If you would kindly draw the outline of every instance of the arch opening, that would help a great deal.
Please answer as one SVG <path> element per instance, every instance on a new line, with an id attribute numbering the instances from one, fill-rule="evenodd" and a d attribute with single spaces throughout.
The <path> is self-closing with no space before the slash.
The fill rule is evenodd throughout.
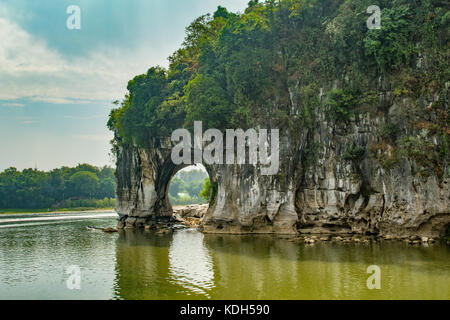
<path id="1" fill-rule="evenodd" d="M 208 205 L 210 201 L 211 187 L 211 180 L 208 172 L 202 164 L 196 164 L 198 165 L 180 166 L 174 170 L 173 174 L 168 183 L 166 193 L 167 200 L 171 208 L 175 211 L 178 209 L 188 206 L 195 205 Z"/>

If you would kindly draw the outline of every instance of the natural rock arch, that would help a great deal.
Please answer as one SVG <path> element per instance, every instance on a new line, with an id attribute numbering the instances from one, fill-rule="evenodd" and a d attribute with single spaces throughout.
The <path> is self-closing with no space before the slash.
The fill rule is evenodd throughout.
<path id="1" fill-rule="evenodd" d="M 445 77 L 446 63 L 440 54 L 448 51 L 443 37 L 430 37 L 431 26 L 445 35 L 446 25 L 435 23 L 445 15 L 438 4 L 435 8 L 436 19 L 413 19 L 403 26 L 399 24 L 396 38 L 384 43 L 377 41 L 389 33 L 353 33 L 350 38 L 339 36 L 352 31 L 353 26 L 361 24 L 361 7 L 347 8 L 348 1 L 332 1 L 334 5 L 324 6 L 322 1 L 305 9 L 303 5 L 276 6 L 270 1 L 264 4 L 249 7 L 243 15 L 230 14 L 222 10 L 209 19 L 197 19 L 188 30 L 187 42 L 171 58 L 169 70 L 155 67 L 129 81 L 128 93 L 119 108 L 112 110 L 108 125 L 115 133 L 117 160 L 117 209 L 126 225 L 132 227 L 144 225 L 147 219 L 170 217 L 171 211 L 167 203 L 165 187 L 175 169 L 170 162 L 171 139 L 157 135 L 169 135 L 179 128 L 204 120 L 206 129 L 219 128 L 223 130 L 234 126 L 280 129 L 280 170 L 275 176 L 262 176 L 257 165 L 216 165 L 208 168 L 211 178 L 216 179 L 218 187 L 217 195 L 203 221 L 203 229 L 207 232 L 264 232 L 291 233 L 297 231 L 314 233 L 339 232 L 404 237 L 410 235 L 439 236 L 449 222 L 450 177 L 448 143 L 448 82 Z M 416 0 L 409 10 L 424 12 L 430 9 Z M 402 45 L 392 52 L 383 49 L 398 40 Z M 393 5 L 385 9 L 402 14 L 404 8 Z M 357 49 L 362 42 L 368 45 Z M 318 46 L 307 46 L 314 41 Z M 350 23 L 339 23 L 343 19 Z"/>
<path id="2" fill-rule="evenodd" d="M 196 164 L 192 165 L 189 164 L 189 165 L 182 164 L 177 166 L 176 165 L 175 169 L 171 175 L 171 176 L 168 183 L 167 184 L 166 197 L 168 198 L 169 193 L 169 189 L 174 177 L 181 171 L 186 168 L 197 169 L 199 169 Z M 207 171 L 207 175 L 209 179 L 209 174 Z M 172 204 L 169 200 L 170 205 L 172 205 Z"/>
<path id="3" fill-rule="evenodd" d="M 396 236 L 418 235 L 434 237 L 442 235 L 444 228 L 450 221 L 447 200 L 449 196 L 448 177 L 441 182 L 433 175 L 426 180 L 417 179 L 410 169 L 411 163 L 405 162 L 392 172 L 382 171 L 375 159 L 367 158 L 360 162 L 342 159 L 341 153 L 352 143 L 360 145 L 376 139 L 376 126 L 381 120 L 377 117 L 372 118 L 367 115 L 363 120 L 371 130 L 365 132 L 339 136 L 333 135 L 326 122 L 319 123 L 314 135 L 306 128 L 301 128 L 294 136 L 287 130 L 280 133 L 280 169 L 277 175 L 269 176 L 261 175 L 260 167 L 251 165 L 205 165 L 212 182 L 217 183 L 217 191 L 203 220 L 201 228 L 207 233 L 271 233 L 292 234 L 297 232 L 316 233 L 339 233 L 374 234 Z M 117 147 L 117 202 L 116 209 L 120 217 L 119 227 L 137 228 L 144 227 L 156 219 L 170 219 L 173 213 L 167 194 L 170 181 L 174 174 L 186 165 L 176 166 L 171 159 L 172 144 L 169 137 L 155 139 L 143 148 L 128 143 Z M 307 162 L 305 156 L 313 144 L 322 146 L 314 156 L 313 161 Z M 348 129 L 358 132 L 357 122 Z M 431 222 L 433 228 L 423 228 L 425 222 Z"/>
<path id="4" fill-rule="evenodd" d="M 287 179 L 281 186 L 276 176 L 262 176 L 258 167 L 250 165 L 210 165 L 204 164 L 212 183 L 217 184 L 217 193 L 212 196 L 212 201 L 204 219 L 202 227 L 205 232 L 216 233 L 296 233 L 296 224 L 298 219 L 294 204 L 294 198 L 295 190 L 287 185 Z M 125 146 L 120 147 L 116 150 L 118 163 L 116 174 L 118 183 L 117 192 L 117 203 L 116 210 L 120 217 L 120 227 L 144 227 L 156 219 L 169 219 L 173 212 L 168 196 L 168 190 L 171 179 L 180 170 L 189 165 L 175 165 L 171 158 L 171 146 L 169 138 L 155 141 L 149 147 Z"/>
<path id="5" fill-rule="evenodd" d="M 178 172 L 189 165 L 176 165 L 171 161 L 170 154 L 170 149 L 161 147 L 161 144 L 155 144 L 152 149 L 127 146 L 118 148 L 118 165 L 116 175 L 118 182 L 117 194 L 118 202 L 116 210 L 119 214 L 120 218 L 129 218 L 124 220 L 126 226 L 131 227 L 138 226 L 136 227 L 144 226 L 146 222 L 159 218 L 170 218 L 173 211 L 168 196 L 168 191 L 171 179 Z"/>

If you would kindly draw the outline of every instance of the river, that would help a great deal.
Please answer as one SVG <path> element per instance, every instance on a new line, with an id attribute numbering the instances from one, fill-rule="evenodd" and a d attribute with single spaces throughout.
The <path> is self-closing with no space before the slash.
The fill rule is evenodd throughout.
<path id="1" fill-rule="evenodd" d="M 293 242 L 276 236 L 250 236 L 206 235 L 194 230 L 179 230 L 167 235 L 158 235 L 153 232 L 131 231 L 110 234 L 88 229 L 87 226 L 110 227 L 116 224 L 116 214 L 112 212 L 100 213 L 25 214 L 0 216 L 0 299 L 450 299 L 450 249 L 448 245 L 438 243 L 427 246 L 412 246 L 402 242 L 362 243 L 317 243 L 312 245 Z M 366 269 L 371 265 L 379 266 L 381 289 L 369 290 L 366 283 L 369 276 Z M 74 265 L 80 272 L 79 277 L 73 270 Z"/>

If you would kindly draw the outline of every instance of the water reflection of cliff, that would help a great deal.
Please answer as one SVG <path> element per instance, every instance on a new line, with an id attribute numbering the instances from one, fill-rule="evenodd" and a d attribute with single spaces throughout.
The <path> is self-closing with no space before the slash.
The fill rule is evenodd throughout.
<path id="1" fill-rule="evenodd" d="M 175 234 L 169 250 L 170 278 L 173 282 L 178 284 L 189 290 L 203 295 L 209 298 L 208 291 L 214 288 L 214 276 L 212 259 L 207 249 L 204 244 L 204 235 L 195 231 L 183 230 Z"/>
<path id="2" fill-rule="evenodd" d="M 171 235 L 161 236 L 150 233 L 130 231 L 121 233 L 117 241 L 116 293 L 117 297 L 127 299 L 325 299 L 419 299 L 428 298 L 432 299 L 449 298 L 449 248 L 439 246 L 427 248 L 420 247 L 416 248 L 397 243 L 368 245 L 354 244 L 349 245 L 326 243 L 312 246 L 296 243 L 270 236 L 251 236 L 205 235 L 194 231 L 184 230 Z M 366 268 L 373 264 L 380 265 L 382 272 L 382 290 L 371 291 L 366 288 L 367 275 Z"/>
<path id="3" fill-rule="evenodd" d="M 203 234 L 186 230 L 179 231 L 172 235 L 163 236 L 152 233 L 147 233 L 132 230 L 121 233 L 117 241 L 116 294 L 118 298 L 127 299 L 206 299 L 210 297 L 209 292 L 214 286 L 214 276 L 211 258 L 203 242 Z"/>
<path id="4" fill-rule="evenodd" d="M 313 245 L 306 245 L 270 236 L 250 236 L 206 235 L 205 242 L 213 257 L 215 271 L 216 287 L 213 299 L 386 299 L 450 299 L 450 261 L 449 248 L 445 246 L 423 247 L 412 247 L 402 243 L 388 243 L 367 245 L 359 244 L 349 244 L 321 243 Z M 368 266 L 373 264 L 380 265 L 382 272 L 382 290 L 369 290 L 365 284 L 369 275 L 366 272 Z"/>

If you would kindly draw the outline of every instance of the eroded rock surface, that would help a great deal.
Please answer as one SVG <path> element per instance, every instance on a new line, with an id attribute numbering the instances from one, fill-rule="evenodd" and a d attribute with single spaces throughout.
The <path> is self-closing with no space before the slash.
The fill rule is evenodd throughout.
<path id="1" fill-rule="evenodd" d="M 213 183 L 217 185 L 217 193 L 213 194 L 209 208 L 202 218 L 201 230 L 208 233 L 267 233 L 290 234 L 299 233 L 380 235 L 398 238 L 410 236 L 430 237 L 434 238 L 445 235 L 450 224 L 449 203 L 449 170 L 447 162 L 443 161 L 440 170 L 433 170 L 426 175 L 421 174 L 419 164 L 413 159 L 403 157 L 387 168 L 380 159 L 381 155 L 390 160 L 394 147 L 380 136 L 382 128 L 389 123 L 396 123 L 400 131 L 418 135 L 419 130 L 410 126 L 404 119 L 412 106 L 425 109 L 440 98 L 435 95 L 424 96 L 414 100 L 396 98 L 389 83 L 374 86 L 379 95 L 377 104 L 383 106 L 384 112 L 367 104 L 366 111 L 357 113 L 350 121 L 329 121 L 325 110 L 318 108 L 314 125 L 310 127 L 299 127 L 294 130 L 280 128 L 280 169 L 277 175 L 263 176 L 259 165 L 205 165 Z M 177 171 L 185 167 L 173 165 L 170 155 L 172 146 L 169 137 L 152 139 L 147 148 L 128 145 L 117 148 L 117 211 L 121 217 L 120 227 L 129 228 L 144 227 L 156 219 L 170 219 L 173 213 L 167 194 L 170 180 Z M 360 146 L 364 152 L 357 157 L 345 156 L 350 146 Z M 319 101 L 324 102 L 324 93 L 332 87 L 320 89 Z M 294 97 L 291 103 L 294 111 L 298 106 Z M 430 112 L 430 119 L 438 116 Z"/>
<path id="2" fill-rule="evenodd" d="M 202 219 L 205 215 L 208 209 L 209 205 L 210 204 L 196 204 L 192 205 L 180 206 L 173 209 L 173 213 L 175 217 L 178 217 L 182 219 L 189 218 L 193 218 Z"/>

